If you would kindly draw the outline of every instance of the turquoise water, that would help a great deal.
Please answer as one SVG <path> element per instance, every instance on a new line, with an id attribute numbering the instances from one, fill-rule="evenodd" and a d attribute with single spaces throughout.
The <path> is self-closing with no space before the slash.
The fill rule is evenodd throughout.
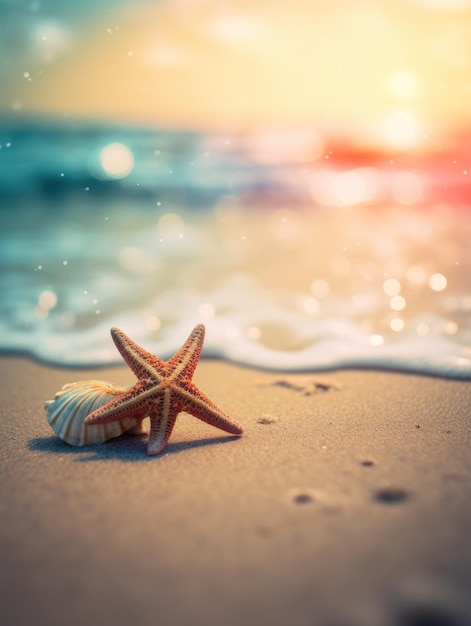
<path id="1" fill-rule="evenodd" d="M 471 214 L 465 203 L 437 201 L 428 194 L 418 170 L 400 169 L 387 190 L 392 174 L 377 166 L 357 168 L 353 162 L 342 169 L 260 163 L 239 152 L 227 153 L 226 143 L 202 136 L 143 136 L 149 149 L 132 147 L 133 136 L 109 131 L 71 138 L 32 136 L 30 132 L 2 141 L 2 208 L 0 212 L 0 350 L 26 354 L 49 363 L 71 366 L 105 365 L 121 361 L 108 332 L 116 325 L 149 350 L 166 359 L 177 350 L 196 323 L 205 322 L 207 331 L 204 355 L 221 357 L 241 364 L 277 370 L 315 370 L 354 366 L 385 368 L 470 379 L 471 373 Z M 115 140 L 132 149 L 133 171 L 120 180 L 97 174 L 97 149 Z M 164 150 L 165 143 L 167 168 L 174 168 L 172 186 L 151 174 Z M 213 149 L 212 165 L 205 154 L 209 144 Z M 49 161 L 47 147 L 57 142 Z"/>

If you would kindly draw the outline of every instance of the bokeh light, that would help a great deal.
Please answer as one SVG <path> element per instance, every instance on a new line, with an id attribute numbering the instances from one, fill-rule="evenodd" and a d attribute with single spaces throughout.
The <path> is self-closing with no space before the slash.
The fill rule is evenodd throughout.
<path id="1" fill-rule="evenodd" d="M 178 214 L 172 213 L 166 213 L 159 218 L 157 225 L 157 230 L 160 236 L 163 240 L 174 241 L 183 237 L 185 225 L 183 220 Z"/>
<path id="2" fill-rule="evenodd" d="M 401 286 L 398 280 L 391 278 L 386 280 L 385 280 L 383 284 L 383 289 L 386 295 L 391 296 L 395 296 L 399 294 L 401 290 Z"/>
<path id="3" fill-rule="evenodd" d="M 395 295 L 397 296 L 393 296 L 390 300 L 390 307 L 395 311 L 401 311 L 405 308 L 406 304 L 406 301 L 404 297 L 399 295 Z"/>
<path id="4" fill-rule="evenodd" d="M 429 282 L 430 288 L 435 291 L 442 291 L 446 288 L 447 284 L 447 281 L 445 276 L 439 273 L 435 273 L 430 277 Z"/>
<path id="5" fill-rule="evenodd" d="M 411 265 L 406 271 L 406 277 L 408 281 L 412 284 L 417 285 L 423 284 L 426 279 L 426 271 L 422 266 L 418 265 Z"/>
<path id="6" fill-rule="evenodd" d="M 395 332 L 399 332 L 403 330 L 405 326 L 405 325 L 404 321 L 400 318 L 396 317 L 392 319 L 391 318 L 390 325 L 391 329 Z"/>
<path id="7" fill-rule="evenodd" d="M 134 159 L 132 151 L 126 146 L 120 143 L 112 143 L 103 148 L 100 154 L 100 162 L 105 173 L 109 178 L 120 179 L 126 177 L 132 170 L 134 166 Z"/>
<path id="8" fill-rule="evenodd" d="M 330 288 L 328 282 L 323 279 L 316 279 L 312 281 L 310 288 L 313 295 L 317 298 L 323 298 L 327 297 L 330 292 Z"/>
<path id="9" fill-rule="evenodd" d="M 57 305 L 58 299 L 56 293 L 50 290 L 46 290 L 41 292 L 38 299 L 38 305 L 42 310 L 48 311 L 52 309 Z"/>

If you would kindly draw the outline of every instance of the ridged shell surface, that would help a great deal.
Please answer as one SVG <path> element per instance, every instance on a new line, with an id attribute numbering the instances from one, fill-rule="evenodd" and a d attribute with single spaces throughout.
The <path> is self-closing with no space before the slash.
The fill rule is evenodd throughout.
<path id="1" fill-rule="evenodd" d="M 55 434 L 70 445 L 79 446 L 102 443 L 108 440 L 119 436 L 132 428 L 139 427 L 133 432 L 138 432 L 142 420 L 130 417 L 104 424 L 88 425 L 84 423 L 85 418 L 96 409 L 111 401 L 118 395 L 126 391 L 126 388 L 118 387 L 106 382 L 97 380 L 86 380 L 67 384 L 56 394 L 54 400 L 45 402 L 45 407 L 47 412 L 46 417 Z"/>

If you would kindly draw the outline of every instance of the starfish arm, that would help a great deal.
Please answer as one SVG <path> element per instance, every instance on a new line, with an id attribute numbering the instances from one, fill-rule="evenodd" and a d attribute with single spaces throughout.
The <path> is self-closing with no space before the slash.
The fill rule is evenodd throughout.
<path id="1" fill-rule="evenodd" d="M 148 412 L 148 406 L 145 404 L 140 404 L 137 399 L 141 386 L 138 384 L 127 392 L 120 395 L 89 414 L 84 420 L 86 425 L 102 424 L 118 420 L 129 417 L 143 418 Z"/>
<path id="2" fill-rule="evenodd" d="M 231 418 L 224 412 L 202 392 L 193 384 L 189 384 L 185 389 L 181 388 L 179 389 L 182 402 L 182 410 L 187 412 L 205 422 L 228 433 L 239 435 L 243 434 L 243 427 L 236 421 Z"/>
<path id="3" fill-rule="evenodd" d="M 185 378 L 191 380 L 201 354 L 203 346 L 205 334 L 205 326 L 199 323 L 193 330 L 184 344 L 176 354 L 167 361 L 166 365 L 171 374 L 172 380 Z"/>
<path id="4" fill-rule="evenodd" d="M 174 404 L 171 406 L 171 397 L 170 390 L 166 390 L 157 403 L 155 403 L 149 414 L 151 426 L 148 440 L 147 451 L 148 455 L 153 456 L 157 455 L 165 449 L 173 429 L 177 416 L 180 411 L 180 407 Z"/>
<path id="5" fill-rule="evenodd" d="M 205 326 L 199 323 L 194 329 L 183 346 L 167 363 L 151 354 L 134 342 L 124 333 L 115 327 L 111 331 L 114 342 L 126 362 L 137 377 L 138 382 L 102 406 L 95 409 L 84 419 L 87 425 L 108 423 L 128 418 L 143 419 L 147 414 L 150 418 L 151 426 L 147 449 L 148 455 L 156 455 L 163 451 L 171 435 L 178 414 L 182 411 L 186 411 L 203 421 L 228 433 L 239 435 L 243 432 L 243 427 L 226 414 L 190 381 L 202 351 L 205 332 Z"/>
<path id="6" fill-rule="evenodd" d="M 151 375 L 157 382 L 164 378 L 166 371 L 166 365 L 164 361 L 147 351 L 129 338 L 124 332 L 114 326 L 111 330 L 111 334 L 116 347 L 127 364 L 139 380 L 146 379 Z"/>

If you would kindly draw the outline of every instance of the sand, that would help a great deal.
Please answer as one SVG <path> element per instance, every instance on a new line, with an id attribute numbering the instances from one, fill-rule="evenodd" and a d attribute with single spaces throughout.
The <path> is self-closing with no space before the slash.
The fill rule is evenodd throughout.
<path id="1" fill-rule="evenodd" d="M 470 441 L 471 385 L 465 382 L 376 371 L 347 371 L 292 375 L 246 369 L 220 361 L 202 360 L 193 379 L 223 409 L 245 426 L 243 437 L 231 437 L 183 413 L 178 419 L 169 446 L 161 457 L 147 457 L 144 437 L 128 435 L 96 447 L 73 448 L 55 438 L 46 421 L 43 405 L 64 383 L 96 377 L 118 384 L 129 384 L 134 380 L 127 367 L 81 371 L 47 367 L 19 357 L 0 358 L 2 409 L 1 461 L 2 469 L 1 518 L 1 610 L 3 624 L 84 625 L 226 625 L 427 626 L 471 623 L 471 507 L 470 502 L 471 468 Z"/>

